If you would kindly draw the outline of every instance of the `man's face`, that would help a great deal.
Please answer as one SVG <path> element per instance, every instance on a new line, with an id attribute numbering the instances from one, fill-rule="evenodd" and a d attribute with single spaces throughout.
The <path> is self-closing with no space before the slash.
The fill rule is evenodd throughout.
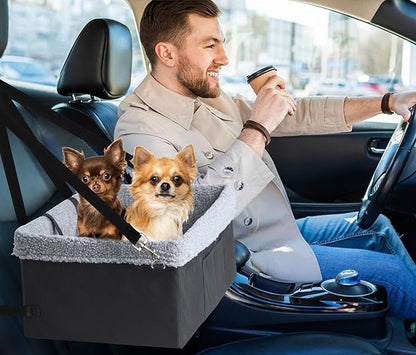
<path id="1" fill-rule="evenodd" d="M 213 18 L 205 18 L 195 14 L 190 14 L 188 20 L 190 25 L 191 31 L 184 40 L 178 52 L 179 54 L 177 70 L 177 80 L 187 95 L 208 98 L 218 97 L 220 93 L 218 80 L 221 67 L 229 63 L 223 47 L 224 39 L 217 19 Z"/>

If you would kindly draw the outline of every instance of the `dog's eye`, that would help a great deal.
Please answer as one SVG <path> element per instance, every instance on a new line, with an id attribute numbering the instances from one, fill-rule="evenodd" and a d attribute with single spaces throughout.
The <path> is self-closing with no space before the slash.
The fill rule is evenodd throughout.
<path id="1" fill-rule="evenodd" d="M 150 183 L 154 185 L 155 185 L 160 181 L 159 177 L 155 176 L 152 176 L 150 179 Z"/>
<path id="2" fill-rule="evenodd" d="M 102 175 L 102 179 L 105 181 L 109 181 L 111 178 L 111 174 L 107 172 L 106 172 Z"/>
<path id="3" fill-rule="evenodd" d="M 84 184 L 88 184 L 90 181 L 90 177 L 87 175 L 83 175 L 81 178 L 81 179 Z"/>
<path id="4" fill-rule="evenodd" d="M 183 182 L 183 181 L 182 177 L 177 175 L 176 177 L 175 175 L 172 179 L 172 180 L 176 187 L 177 185 L 177 187 L 180 186 Z"/>

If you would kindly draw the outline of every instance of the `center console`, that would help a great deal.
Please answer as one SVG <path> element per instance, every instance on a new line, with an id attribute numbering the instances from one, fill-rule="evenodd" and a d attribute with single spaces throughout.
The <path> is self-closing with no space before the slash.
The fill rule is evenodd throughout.
<path id="1" fill-rule="evenodd" d="M 381 341 L 386 338 L 386 313 L 388 308 L 387 295 L 385 288 L 360 279 L 359 274 L 354 270 L 345 270 L 339 273 L 335 278 L 318 283 L 306 284 L 279 282 L 257 272 L 244 268 L 245 263 L 248 259 L 249 253 L 244 246 L 236 246 L 237 276 L 224 297 L 214 312 L 209 317 L 204 328 L 213 332 L 213 336 L 220 342 L 219 336 L 224 335 L 229 341 L 234 335 L 234 341 L 247 337 L 274 334 L 285 332 L 314 331 L 336 332 L 374 339 Z"/>
<path id="2" fill-rule="evenodd" d="M 326 280 L 318 284 L 306 284 L 298 285 L 290 283 L 282 283 L 268 278 L 257 273 L 245 274 L 239 273 L 227 293 L 230 298 L 250 306 L 273 310 L 289 311 L 304 313 L 346 313 L 350 315 L 355 313 L 368 312 L 382 313 L 387 310 L 387 295 L 384 288 L 359 279 L 358 273 L 353 270 L 346 270 L 339 273 L 335 279 Z"/>

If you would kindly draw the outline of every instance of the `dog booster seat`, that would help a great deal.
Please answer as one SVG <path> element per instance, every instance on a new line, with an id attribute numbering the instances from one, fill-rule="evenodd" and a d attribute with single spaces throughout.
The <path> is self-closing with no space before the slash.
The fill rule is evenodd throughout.
<path id="1" fill-rule="evenodd" d="M 13 254 L 19 258 L 21 263 L 24 305 L 30 310 L 24 320 L 25 335 L 29 337 L 62 340 L 95 342 L 132 345 L 182 348 L 217 305 L 236 275 L 233 235 L 230 224 L 235 212 L 235 193 L 232 185 L 194 185 L 195 208 L 184 228 L 184 237 L 174 241 L 149 241 L 143 249 L 139 250 L 128 241 L 98 239 L 76 236 L 76 205 L 77 195 L 60 203 L 44 215 L 18 228 L 15 233 Z M 118 196 L 125 207 L 132 201 L 127 185 L 123 185 Z"/>

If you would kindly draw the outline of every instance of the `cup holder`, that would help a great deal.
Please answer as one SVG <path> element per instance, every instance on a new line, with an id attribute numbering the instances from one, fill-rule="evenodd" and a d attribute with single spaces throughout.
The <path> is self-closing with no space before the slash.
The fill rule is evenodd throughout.
<path id="1" fill-rule="evenodd" d="M 344 270 L 337 275 L 335 279 L 331 279 L 323 281 L 321 285 L 322 288 L 331 294 L 343 297 L 361 297 L 368 296 L 376 292 L 377 290 L 376 286 L 366 281 L 360 280 L 359 277 L 358 272 L 354 270 Z"/>

